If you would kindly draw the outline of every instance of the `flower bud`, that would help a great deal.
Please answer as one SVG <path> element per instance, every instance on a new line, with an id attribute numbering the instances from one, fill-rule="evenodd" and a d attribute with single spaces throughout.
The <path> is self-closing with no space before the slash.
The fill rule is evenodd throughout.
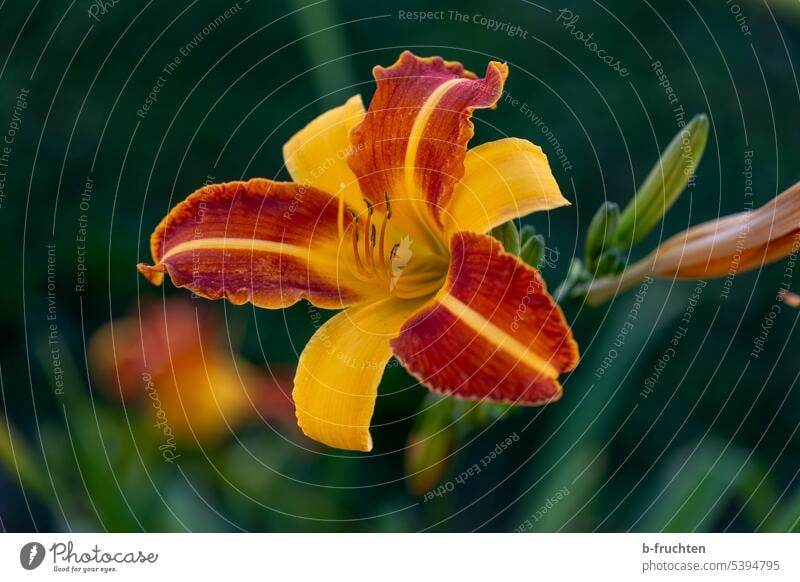
<path id="1" fill-rule="evenodd" d="M 594 267 L 594 277 L 601 277 L 607 275 L 612 275 L 620 273 L 625 268 L 625 261 L 621 253 L 618 249 L 612 249 L 603 253 L 598 257 Z"/>
<path id="2" fill-rule="evenodd" d="M 707 140 L 709 125 L 707 116 L 701 114 L 694 117 L 672 140 L 657 163 L 653 167 L 631 202 L 627 205 L 620 217 L 615 243 L 622 248 L 628 248 L 643 239 L 653 228 L 678 199 L 694 175 L 704 151 Z"/>
<path id="3" fill-rule="evenodd" d="M 606 251 L 610 249 L 616 234 L 619 222 L 620 212 L 618 205 L 612 202 L 606 201 L 599 208 L 592 219 L 587 232 L 587 236 L 585 246 L 585 258 L 587 265 L 591 268 L 599 257 Z"/>
<path id="4" fill-rule="evenodd" d="M 435 487 L 449 468 L 455 440 L 455 427 L 452 414 L 455 399 L 431 393 L 424 400 L 410 433 L 405 454 L 405 468 L 407 487 L 412 494 L 421 496 Z"/>
<path id="5" fill-rule="evenodd" d="M 520 252 L 520 233 L 513 221 L 508 221 L 492 229 L 491 235 L 499 241 L 500 241 L 506 251 L 511 254 L 518 256 Z"/>
<path id="6" fill-rule="evenodd" d="M 521 247 L 520 254 L 520 259 L 527 264 L 538 269 L 543 264 L 546 247 L 546 242 L 544 237 L 539 234 L 535 234 L 527 238 Z"/>
<path id="7" fill-rule="evenodd" d="M 592 281 L 585 291 L 588 303 L 599 304 L 638 284 L 647 277 L 693 280 L 733 276 L 738 273 L 758 268 L 787 256 L 795 257 L 800 251 L 800 182 L 758 209 L 730 215 L 695 226 L 675 235 L 664 242 L 645 258 L 628 267 L 618 276 L 601 277 Z"/>

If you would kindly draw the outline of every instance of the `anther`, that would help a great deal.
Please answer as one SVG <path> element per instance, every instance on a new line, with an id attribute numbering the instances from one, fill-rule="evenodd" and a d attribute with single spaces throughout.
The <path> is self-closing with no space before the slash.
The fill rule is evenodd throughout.
<path id="1" fill-rule="evenodd" d="M 381 220 L 380 231 L 372 221 L 375 214 L 375 204 L 366 198 L 362 198 L 368 212 L 363 228 L 360 223 L 358 214 L 351 208 L 346 208 L 352 217 L 353 235 L 353 252 L 356 264 L 360 273 L 369 277 L 376 277 L 389 280 L 390 276 L 390 262 L 397 252 L 397 244 L 392 251 L 392 257 L 387 261 L 385 254 L 385 249 L 387 224 L 392 215 L 392 210 L 389 198 L 388 192 L 384 192 L 385 213 L 380 214 Z M 359 244 L 361 240 L 362 228 L 364 240 L 363 245 Z M 374 249 L 378 247 L 377 253 Z M 363 257 L 360 255 L 363 250 Z M 377 261 L 380 266 L 376 265 Z"/>
<path id="2" fill-rule="evenodd" d="M 384 192 L 385 209 L 386 208 L 384 219 L 381 225 L 378 247 L 379 247 L 379 260 L 384 277 L 388 279 L 390 275 L 388 262 L 385 257 L 384 251 L 385 243 L 385 237 L 387 225 L 392 215 L 392 211 L 389 199 L 388 192 Z"/>
<path id="3" fill-rule="evenodd" d="M 392 216 L 392 211 L 390 203 L 389 198 L 388 192 L 385 192 L 384 195 L 385 204 L 386 208 L 386 220 L 390 220 Z"/>

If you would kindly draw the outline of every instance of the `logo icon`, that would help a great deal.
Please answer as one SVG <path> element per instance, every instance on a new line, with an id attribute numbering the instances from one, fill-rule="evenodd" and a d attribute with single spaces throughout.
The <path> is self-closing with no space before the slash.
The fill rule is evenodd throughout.
<path id="1" fill-rule="evenodd" d="M 37 542 L 29 542 L 23 546 L 20 552 L 20 562 L 23 568 L 27 570 L 33 570 L 40 566 L 45 557 L 45 549 L 43 545 Z"/>

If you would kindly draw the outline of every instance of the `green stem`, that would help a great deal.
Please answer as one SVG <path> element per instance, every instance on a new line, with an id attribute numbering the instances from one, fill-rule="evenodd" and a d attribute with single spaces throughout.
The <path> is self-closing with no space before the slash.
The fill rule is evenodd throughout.
<path id="1" fill-rule="evenodd" d="M 580 259 L 572 259 L 568 272 L 563 281 L 558 285 L 553 294 L 555 301 L 560 304 L 567 298 L 576 286 L 585 279 L 587 274 Z"/>

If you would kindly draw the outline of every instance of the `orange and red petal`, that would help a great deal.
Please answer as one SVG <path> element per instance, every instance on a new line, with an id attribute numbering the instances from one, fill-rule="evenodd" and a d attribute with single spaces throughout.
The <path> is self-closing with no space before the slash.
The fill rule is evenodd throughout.
<path id="1" fill-rule="evenodd" d="M 434 300 L 409 319 L 391 344 L 397 358 L 419 380 L 435 391 L 456 396 L 535 405 L 557 400 L 562 394 L 558 376 L 574 368 L 579 360 L 578 348 L 562 312 L 547 292 L 544 282 L 537 271 L 504 251 L 498 241 L 484 235 L 460 231 L 451 240 L 451 264 L 446 284 Z"/>
<path id="2" fill-rule="evenodd" d="M 507 72 L 506 64 L 492 62 L 487 66 L 486 77 L 479 79 L 459 63 L 445 61 L 439 57 L 420 58 L 407 51 L 389 68 L 374 67 L 377 88 L 364 120 L 351 131 L 352 149 L 349 159 L 350 166 L 358 178 L 363 194 L 378 203 L 382 201 L 385 191 L 395 201 L 410 201 L 414 209 L 429 214 L 422 219 L 431 221 L 434 228 L 441 227 L 439 212 L 445 205 L 454 185 L 463 175 L 466 146 L 475 131 L 471 119 L 473 109 L 493 107 L 501 95 Z M 404 212 L 397 212 L 398 220 L 402 220 Z"/>
<path id="3" fill-rule="evenodd" d="M 160 284 L 166 271 L 176 286 L 186 288 L 200 296 L 212 299 L 225 298 L 235 304 L 250 302 L 259 307 L 280 308 L 292 305 L 303 297 L 322 308 L 339 308 L 364 301 L 374 290 L 358 278 L 348 259 L 347 245 L 340 244 L 338 228 L 338 200 L 327 193 L 312 187 L 263 179 L 253 179 L 246 182 L 233 182 L 204 186 L 172 210 L 155 230 L 151 238 L 151 251 L 155 265 L 140 264 L 139 269 L 153 284 Z M 350 226 L 350 215 L 345 213 L 345 228 Z"/>

